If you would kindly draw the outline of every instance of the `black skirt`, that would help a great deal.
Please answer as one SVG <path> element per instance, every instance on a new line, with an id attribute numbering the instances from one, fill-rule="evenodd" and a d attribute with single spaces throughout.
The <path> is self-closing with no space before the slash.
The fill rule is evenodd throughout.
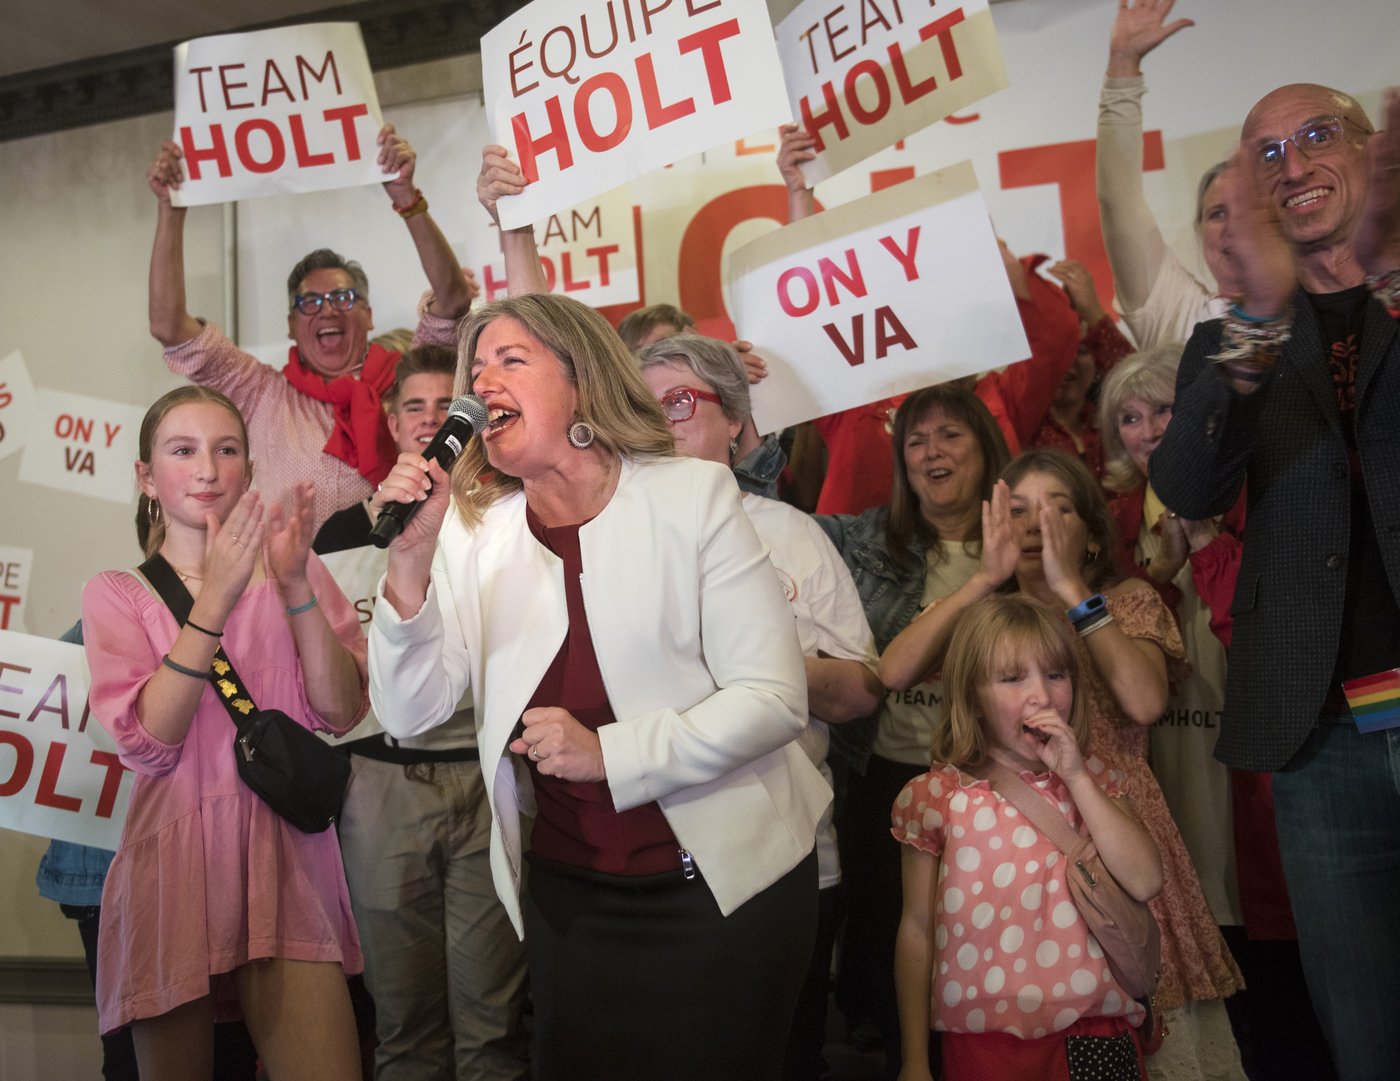
<path id="1" fill-rule="evenodd" d="M 532 1054 L 534 1081 L 776 1081 L 780 1078 L 793 1011 L 810 960 L 816 929 L 818 893 L 817 859 L 814 851 L 791 871 L 724 918 L 700 874 L 687 880 L 680 871 L 637 877 L 593 873 L 530 856 L 523 908 L 535 1024 Z"/>

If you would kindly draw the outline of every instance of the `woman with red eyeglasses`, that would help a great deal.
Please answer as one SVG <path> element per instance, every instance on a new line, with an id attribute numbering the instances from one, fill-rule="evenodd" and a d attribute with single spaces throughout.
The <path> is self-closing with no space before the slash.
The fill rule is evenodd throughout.
<path id="1" fill-rule="evenodd" d="M 830 784 L 833 778 L 826 761 L 830 728 L 870 714 L 879 706 L 882 690 L 874 672 L 874 642 L 855 586 L 839 555 L 813 519 L 787 504 L 746 490 L 742 497 L 742 509 L 763 542 L 796 621 L 808 682 L 808 724 L 797 741 Z M 643 377 L 654 392 L 671 427 L 678 452 L 734 469 L 745 453 L 743 440 L 757 441 L 750 418 L 749 384 L 739 353 L 724 341 L 684 332 L 649 345 L 639 356 Z M 820 893 L 817 939 L 787 1045 L 784 1079 L 799 1081 L 825 1075 L 827 1067 L 822 1054 L 825 1037 L 830 963 L 835 936 L 840 868 L 830 809 L 816 830 Z"/>

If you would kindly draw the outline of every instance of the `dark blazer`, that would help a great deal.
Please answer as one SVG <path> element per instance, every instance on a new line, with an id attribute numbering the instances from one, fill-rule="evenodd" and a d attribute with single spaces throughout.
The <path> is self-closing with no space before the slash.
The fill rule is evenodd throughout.
<path id="1" fill-rule="evenodd" d="M 1185 517 L 1200 518 L 1227 512 L 1248 479 L 1248 527 L 1232 612 L 1234 623 L 1223 724 L 1215 755 L 1229 766 L 1255 770 L 1279 770 L 1294 756 L 1314 726 L 1330 684 L 1343 623 L 1350 525 L 1350 486 L 1348 456 L 1320 327 L 1308 300 L 1301 293 L 1294 298 L 1292 337 L 1263 388 L 1244 397 L 1230 390 L 1209 358 L 1219 351 L 1223 324 L 1218 320 L 1198 325 L 1179 368 L 1173 420 L 1150 462 L 1151 483 L 1164 502 Z M 1355 429 L 1372 517 L 1391 589 L 1400 597 L 1400 325 L 1373 299 L 1367 307 L 1357 372 Z"/>

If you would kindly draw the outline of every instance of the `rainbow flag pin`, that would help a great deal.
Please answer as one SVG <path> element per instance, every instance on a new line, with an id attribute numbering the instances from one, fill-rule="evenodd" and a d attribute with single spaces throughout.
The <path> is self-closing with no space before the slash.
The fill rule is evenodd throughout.
<path id="1" fill-rule="evenodd" d="M 1343 682 L 1343 690 L 1353 717 L 1360 731 L 1371 732 L 1400 726 L 1400 669 L 1394 669 Z"/>

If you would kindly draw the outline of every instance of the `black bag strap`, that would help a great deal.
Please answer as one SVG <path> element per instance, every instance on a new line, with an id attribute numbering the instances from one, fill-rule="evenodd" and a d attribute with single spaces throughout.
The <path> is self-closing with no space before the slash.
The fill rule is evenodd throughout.
<path id="1" fill-rule="evenodd" d="M 193 597 L 167 560 L 158 551 L 137 568 L 152 586 L 182 626 L 187 622 L 193 605 Z M 257 707 L 220 644 L 211 662 L 209 678 L 234 723 L 237 727 L 250 715 L 257 712 Z"/>

